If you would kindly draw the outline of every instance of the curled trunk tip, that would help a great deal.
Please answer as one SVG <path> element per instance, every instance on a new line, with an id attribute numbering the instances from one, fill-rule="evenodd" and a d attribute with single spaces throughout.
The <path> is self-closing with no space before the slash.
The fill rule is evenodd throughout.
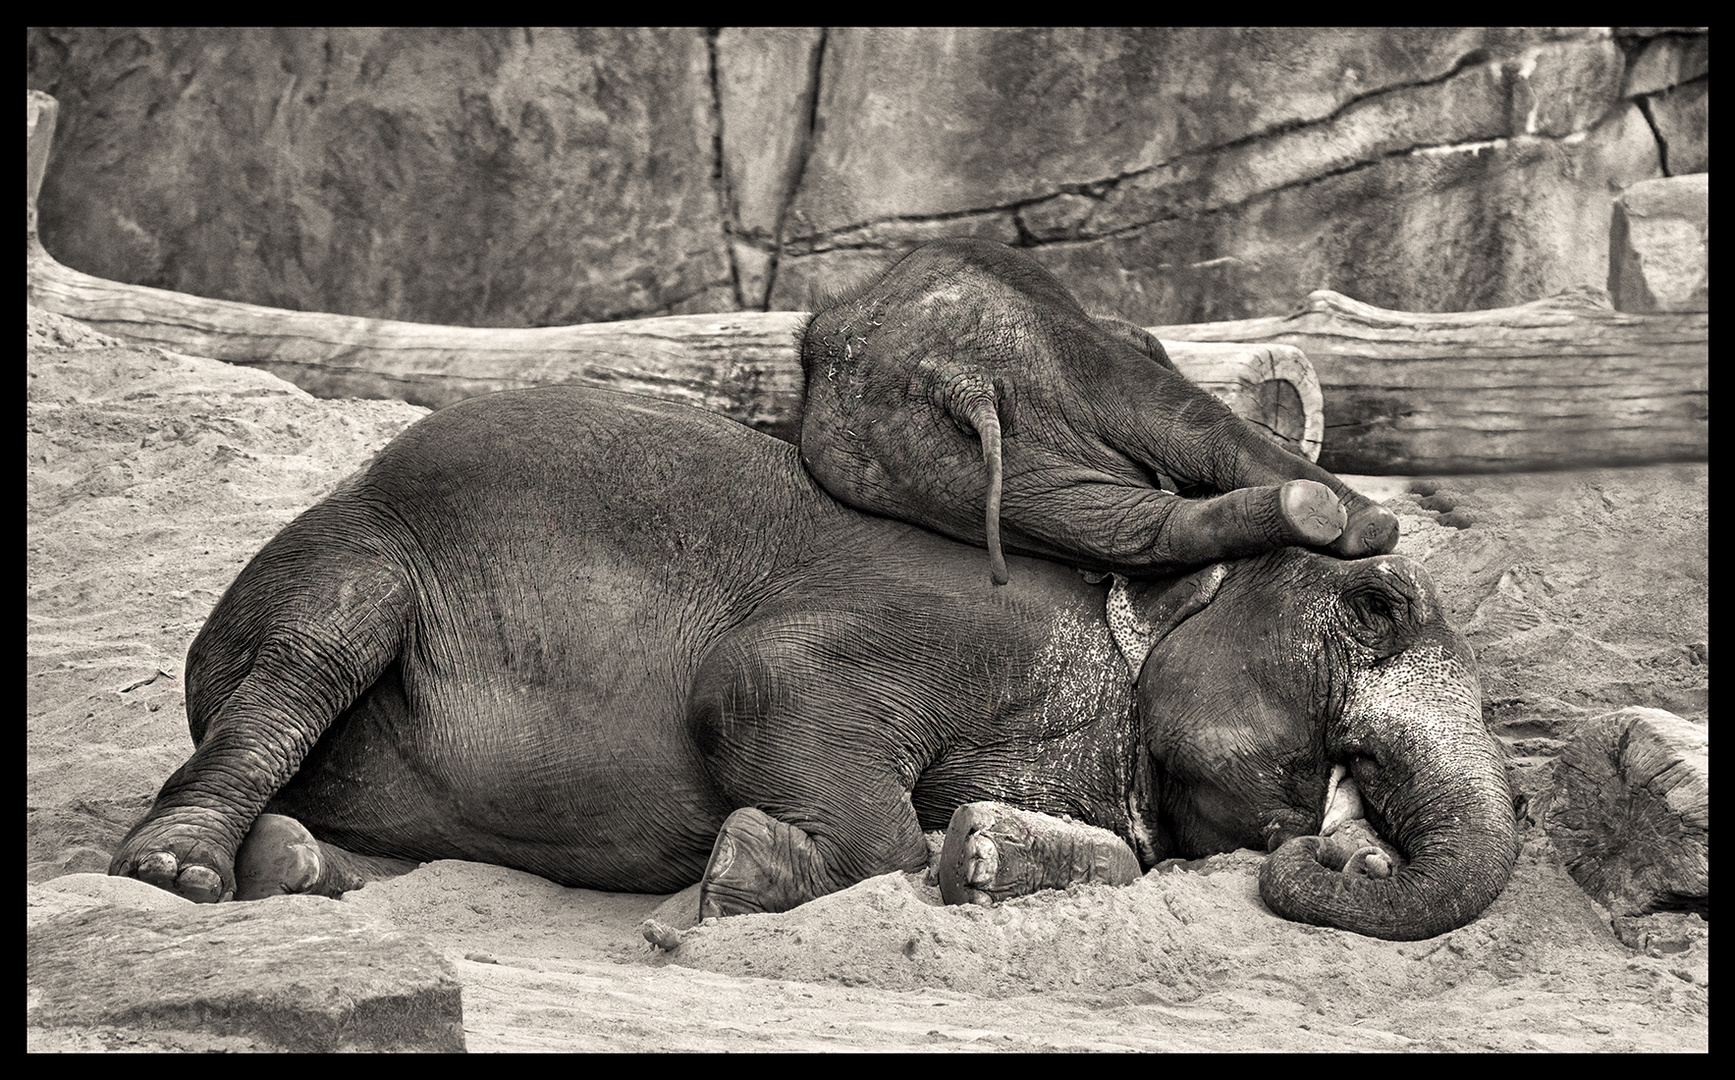
<path id="1" fill-rule="evenodd" d="M 1343 873 L 1321 864 L 1318 855 L 1321 839 L 1315 836 L 1290 839 L 1268 857 L 1259 878 L 1261 898 L 1272 911 L 1287 919 L 1341 929 L 1388 940 L 1421 940 L 1457 929 L 1479 916 L 1504 890 L 1516 860 L 1515 836 L 1488 836 L 1466 844 L 1469 850 L 1448 855 L 1418 855 L 1409 865 L 1383 880 Z"/>

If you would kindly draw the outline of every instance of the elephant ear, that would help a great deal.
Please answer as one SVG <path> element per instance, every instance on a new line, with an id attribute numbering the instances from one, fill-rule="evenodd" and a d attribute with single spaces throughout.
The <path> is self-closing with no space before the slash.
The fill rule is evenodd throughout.
<path id="1" fill-rule="evenodd" d="M 1097 317 L 1095 321 L 1099 327 L 1113 338 L 1130 346 L 1156 363 L 1179 374 L 1179 370 L 1168 356 L 1165 349 L 1157 338 L 1141 327 L 1110 317 Z"/>
<path id="2" fill-rule="evenodd" d="M 1342 595 L 1346 629 L 1353 638 L 1380 657 L 1393 655 L 1406 649 L 1429 619 L 1427 588 L 1416 577 L 1416 570 L 1399 561 L 1380 557 L 1352 564 L 1352 575 Z"/>
<path id="3" fill-rule="evenodd" d="M 1136 581 L 1115 574 L 1107 599 L 1107 616 L 1112 635 L 1136 682 L 1151 650 L 1186 619 L 1204 609 L 1215 597 L 1228 572 L 1227 564 L 1218 563 L 1180 578 L 1151 581 Z"/>

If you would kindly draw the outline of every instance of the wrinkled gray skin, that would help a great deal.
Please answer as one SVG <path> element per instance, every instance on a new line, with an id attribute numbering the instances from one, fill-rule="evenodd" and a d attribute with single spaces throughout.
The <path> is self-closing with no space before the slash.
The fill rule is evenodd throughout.
<path id="1" fill-rule="evenodd" d="M 1192 577 L 1134 589 L 1128 609 L 1149 651 L 1138 685 L 1103 616 L 1107 588 L 1056 564 L 1016 557 L 1010 587 L 983 582 L 979 549 L 838 504 L 810 480 L 793 448 L 708 413 L 604 392 L 562 387 L 493 395 L 456 404 L 410 427 L 359 474 L 272 539 L 221 599 L 187 657 L 187 709 L 196 749 L 123 842 L 110 867 L 200 900 L 342 889 L 411 860 L 459 858 L 513 866 L 573 887 L 669 893 L 701 879 L 705 914 L 784 910 L 878 873 L 926 865 L 925 829 L 943 828 L 957 805 L 989 799 L 1103 825 L 1134 845 L 1144 864 L 1317 833 L 1331 763 L 1348 763 L 1361 783 L 1369 815 L 1412 860 L 1410 876 L 1356 885 L 1284 846 L 1269 895 L 1282 914 L 1400 938 L 1433 935 L 1470 919 L 1500 891 L 1514 854 L 1505 773 L 1480 717 L 1469 656 L 1420 572 L 1399 557 L 1348 561 L 1289 548 L 1221 566 L 1205 603 Z"/>
<path id="2" fill-rule="evenodd" d="M 1137 326 L 1089 316 L 1058 282 L 1025 253 L 990 241 L 960 238 L 934 242 L 913 252 L 875 280 L 816 313 L 800 335 L 805 388 L 801 451 L 808 470 L 833 496 L 851 506 L 918 524 L 989 549 L 992 579 L 1005 583 L 1002 547 L 1096 570 L 1140 574 L 1169 573 L 1293 544 L 1314 546 L 1348 559 L 1388 553 L 1397 545 L 1398 519 L 1307 459 L 1284 449 L 1178 373 L 1155 338 Z M 1171 494 L 1178 487 L 1215 496 L 1183 499 Z"/>

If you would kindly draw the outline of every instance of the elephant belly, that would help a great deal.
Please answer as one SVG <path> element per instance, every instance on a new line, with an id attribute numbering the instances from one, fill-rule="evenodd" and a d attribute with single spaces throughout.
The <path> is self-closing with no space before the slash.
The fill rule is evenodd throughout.
<path id="1" fill-rule="evenodd" d="M 414 860 L 459 859 L 509 866 L 571 886 L 621 891 L 672 892 L 698 881 L 722 820 L 731 808 L 720 805 L 672 702 L 647 689 L 631 708 L 549 692 L 547 688 L 499 679 L 411 679 L 419 692 L 407 696 L 401 664 L 394 664 L 325 734 L 268 810 L 294 816 L 323 840 L 354 852 Z"/>

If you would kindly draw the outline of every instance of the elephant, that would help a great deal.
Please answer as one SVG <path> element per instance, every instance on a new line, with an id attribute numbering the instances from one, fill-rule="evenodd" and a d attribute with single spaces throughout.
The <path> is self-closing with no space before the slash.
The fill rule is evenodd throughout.
<path id="1" fill-rule="evenodd" d="M 1512 803 L 1499 748 L 1482 722 L 1473 660 L 1422 568 L 1395 554 L 1351 560 L 1290 545 L 1165 578 L 1094 580 L 1054 561 L 1013 555 L 1014 581 L 996 588 L 982 578 L 980 548 L 837 502 L 806 473 L 794 446 L 688 407 L 568 385 L 469 398 L 423 418 L 264 546 L 222 596 L 188 652 L 184 686 L 194 750 L 118 847 L 110 868 L 200 901 L 343 890 L 422 861 L 453 858 L 510 866 L 570 886 L 664 894 L 698 883 L 702 916 L 782 911 L 878 874 L 927 866 L 926 837 L 964 803 L 990 799 L 1103 827 L 1132 845 L 1142 866 L 1246 846 L 1269 849 L 1266 901 L 1281 915 L 1389 938 L 1429 937 L 1471 920 L 1501 892 L 1516 855 Z M 1347 877 L 1318 858 L 1322 819 L 1354 789 L 1362 819 L 1410 862 L 1383 880 Z"/>
<path id="2" fill-rule="evenodd" d="M 800 441 L 803 463 L 826 490 L 847 505 L 922 525 L 989 550 L 991 578 L 1005 583 L 1004 549 L 1051 557 L 1088 569 L 1146 575 L 1176 572 L 1292 544 L 1316 546 L 1348 559 L 1392 552 L 1399 534 L 1397 517 L 1316 464 L 1270 440 L 1176 370 L 1160 342 L 1140 327 L 1091 315 L 1026 252 L 983 239 L 953 238 L 918 247 L 877 278 L 823 306 L 797 334 L 805 386 Z M 1177 487 L 1215 497 L 1177 498 Z"/>

